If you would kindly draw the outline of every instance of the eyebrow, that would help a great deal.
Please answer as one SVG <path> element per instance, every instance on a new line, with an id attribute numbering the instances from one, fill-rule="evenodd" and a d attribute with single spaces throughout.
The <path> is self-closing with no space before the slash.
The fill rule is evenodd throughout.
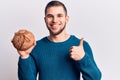
<path id="1" fill-rule="evenodd" d="M 62 15 L 63 16 L 65 14 L 59 13 L 56 15 Z M 53 14 L 46 14 L 46 16 L 51 16 Z"/>

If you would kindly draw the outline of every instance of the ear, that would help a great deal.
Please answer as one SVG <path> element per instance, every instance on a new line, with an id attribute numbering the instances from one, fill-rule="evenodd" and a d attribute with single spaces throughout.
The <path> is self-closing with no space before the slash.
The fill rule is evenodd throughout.
<path id="1" fill-rule="evenodd" d="M 46 24 L 46 17 L 44 17 L 44 20 Z"/>
<path id="2" fill-rule="evenodd" d="M 69 16 L 66 16 L 66 22 L 67 24 L 69 20 Z"/>

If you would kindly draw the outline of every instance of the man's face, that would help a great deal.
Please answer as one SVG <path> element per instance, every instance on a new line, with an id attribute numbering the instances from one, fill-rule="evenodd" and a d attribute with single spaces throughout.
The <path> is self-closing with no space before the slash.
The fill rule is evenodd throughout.
<path id="1" fill-rule="evenodd" d="M 66 14 L 63 8 L 64 7 L 58 6 L 53 6 L 55 7 L 51 7 L 47 9 L 47 14 L 46 12 L 45 19 L 46 25 L 48 29 L 50 32 L 50 34 L 55 35 L 57 35 L 63 32 L 65 28 L 67 21 L 68 23 L 68 18 L 69 18 Z"/>

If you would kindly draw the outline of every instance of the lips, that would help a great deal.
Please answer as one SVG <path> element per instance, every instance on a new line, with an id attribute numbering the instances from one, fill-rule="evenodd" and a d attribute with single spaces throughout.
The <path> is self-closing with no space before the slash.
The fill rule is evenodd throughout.
<path id="1" fill-rule="evenodd" d="M 53 24 L 50 25 L 52 29 L 57 29 L 59 25 Z"/>

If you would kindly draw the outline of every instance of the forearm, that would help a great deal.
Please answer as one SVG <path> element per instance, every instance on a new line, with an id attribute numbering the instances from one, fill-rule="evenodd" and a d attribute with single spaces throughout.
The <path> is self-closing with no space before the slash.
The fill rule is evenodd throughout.
<path id="1" fill-rule="evenodd" d="M 35 63 L 32 57 L 30 55 L 28 58 L 24 59 L 20 58 L 22 57 L 19 58 L 18 67 L 18 76 L 19 80 L 36 80 L 37 71 L 36 68 Z"/>
<path id="2" fill-rule="evenodd" d="M 79 70 L 81 71 L 83 79 L 86 80 L 101 80 L 101 73 L 99 69 L 93 60 L 91 60 L 91 59 L 86 53 L 84 57 L 82 60 L 78 61 L 76 61 L 76 65 Z"/>

